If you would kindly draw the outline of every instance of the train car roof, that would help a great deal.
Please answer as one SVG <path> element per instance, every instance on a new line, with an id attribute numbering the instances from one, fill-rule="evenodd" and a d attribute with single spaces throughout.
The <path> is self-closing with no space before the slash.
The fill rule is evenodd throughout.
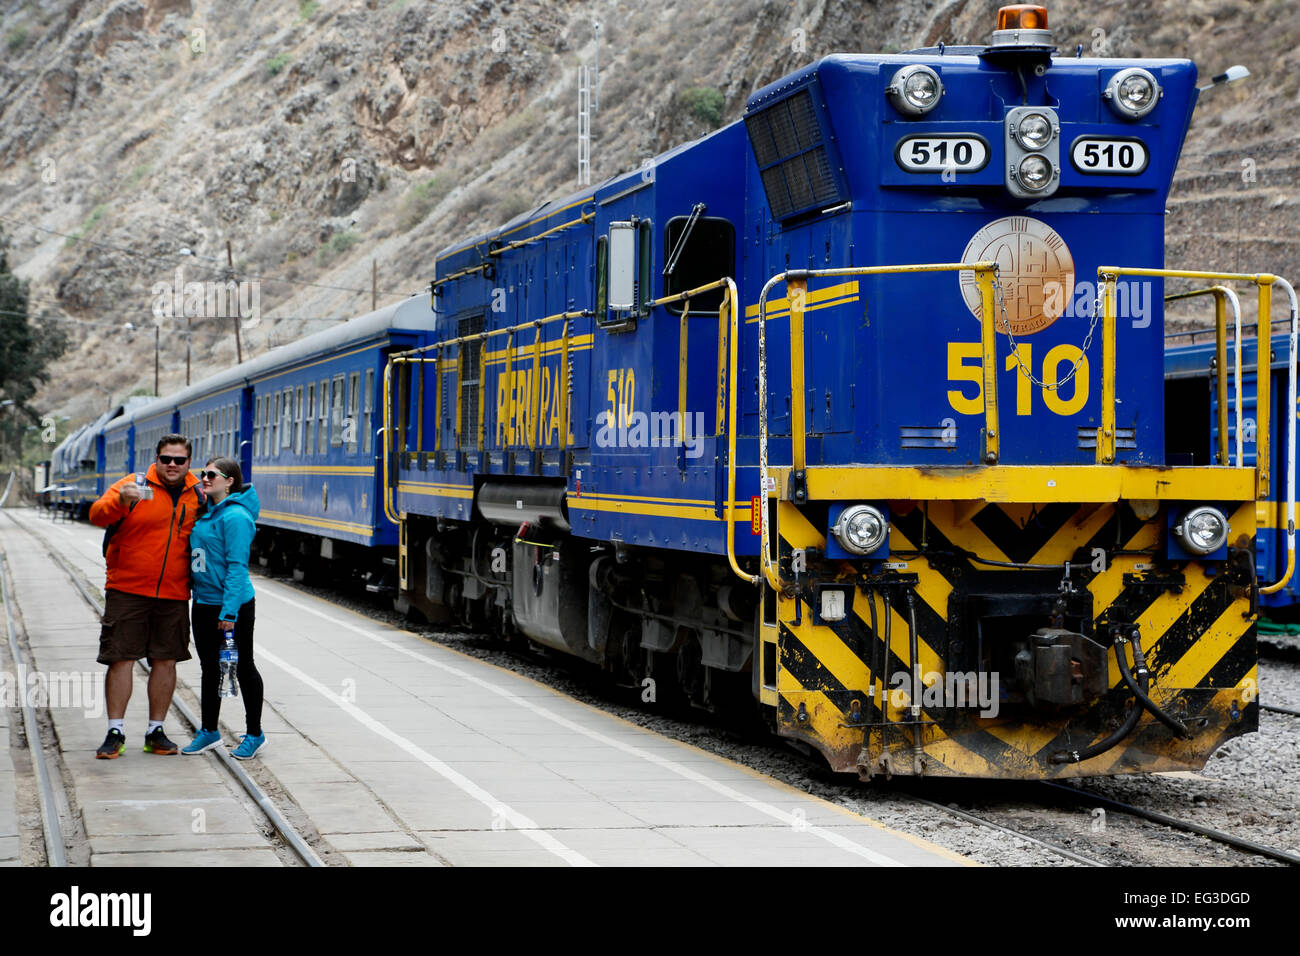
<path id="1" fill-rule="evenodd" d="M 278 348 L 217 373 L 168 396 L 148 400 L 148 404 L 127 413 L 127 421 L 142 421 L 208 396 L 231 388 L 242 387 L 253 379 L 304 359 L 339 350 L 345 344 L 378 336 L 388 329 L 432 330 L 434 322 L 434 316 L 424 295 L 415 295 L 403 301 L 351 319 Z"/>

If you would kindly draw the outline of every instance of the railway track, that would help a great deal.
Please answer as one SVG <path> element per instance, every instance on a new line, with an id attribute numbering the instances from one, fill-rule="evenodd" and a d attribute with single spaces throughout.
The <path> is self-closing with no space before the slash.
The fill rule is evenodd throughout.
<path id="1" fill-rule="evenodd" d="M 323 867 L 327 865 L 258 782 L 222 747 L 213 751 L 224 770 L 249 797 L 298 863 L 308 867 Z M 24 701 L 24 716 L 29 745 L 41 790 L 41 802 L 48 863 L 52 866 L 66 866 L 65 843 L 53 786 L 54 776 L 49 766 L 45 747 L 37 723 L 34 709 Z M 61 569 L 81 598 L 98 617 L 103 617 L 103 604 L 83 575 L 41 535 L 7 514 L 11 525 L 20 529 Z M 25 687 L 27 679 L 13 614 L 13 591 L 8 574 L 8 556 L 0 549 L 4 567 L 3 581 L 6 622 L 11 654 L 18 669 L 18 686 Z M 198 727 L 198 718 L 178 693 L 173 698 L 172 707 L 188 725 L 191 732 Z M 148 665 L 143 660 L 138 664 L 144 674 L 148 674 Z M 27 725 L 28 711 L 31 711 L 31 724 Z M 50 741 L 56 754 L 58 745 Z"/>

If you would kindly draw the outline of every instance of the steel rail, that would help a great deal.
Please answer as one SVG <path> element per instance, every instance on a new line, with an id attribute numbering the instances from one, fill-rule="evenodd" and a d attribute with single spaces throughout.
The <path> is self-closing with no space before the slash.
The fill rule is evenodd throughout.
<path id="1" fill-rule="evenodd" d="M 60 817 L 34 707 L 26 694 L 28 675 L 18 642 L 14 619 L 13 590 L 10 585 L 7 555 L 0 548 L 0 557 L 5 565 L 0 570 L 0 589 L 3 595 L 8 642 L 14 665 L 17 684 L 16 693 L 22 697 L 22 713 L 28 748 L 39 785 L 42 825 L 48 866 L 63 867 L 68 866 Z"/>
<path id="2" fill-rule="evenodd" d="M 1178 819 L 1159 812 L 1132 806 L 1111 798 L 1100 795 L 1079 787 L 1071 787 L 1049 781 L 1040 781 L 1041 785 L 1072 794 L 1082 800 L 1096 802 L 1106 808 L 1208 838 L 1243 851 L 1267 857 L 1291 865 L 1300 866 L 1300 856 L 1188 821 Z"/>

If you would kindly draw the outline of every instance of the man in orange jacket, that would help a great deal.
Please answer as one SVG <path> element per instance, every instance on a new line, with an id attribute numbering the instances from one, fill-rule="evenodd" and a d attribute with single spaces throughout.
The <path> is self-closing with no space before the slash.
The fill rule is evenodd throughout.
<path id="1" fill-rule="evenodd" d="M 132 666 L 137 659 L 148 657 L 152 668 L 148 684 L 149 724 L 144 746 L 145 753 L 176 754 L 179 748 L 163 733 L 163 721 L 170 706 L 176 679 L 176 662 L 189 659 L 189 537 L 203 500 L 196 480 L 188 469 L 193 446 L 183 435 L 163 435 L 156 447 L 157 461 L 149 467 L 143 485 L 131 474 L 117 481 L 90 507 L 90 523 L 113 529 L 106 548 L 107 583 L 98 662 L 108 665 L 105 688 L 109 722 L 108 735 L 95 757 L 113 760 L 125 751 L 124 719 L 132 688 Z"/>

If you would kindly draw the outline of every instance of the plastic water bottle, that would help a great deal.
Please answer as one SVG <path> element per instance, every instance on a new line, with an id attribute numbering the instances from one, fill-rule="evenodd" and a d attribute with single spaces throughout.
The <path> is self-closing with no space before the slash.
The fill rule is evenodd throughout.
<path id="1" fill-rule="evenodd" d="M 135 473 L 134 480 L 136 486 L 140 493 L 140 500 L 151 500 L 153 496 L 152 489 L 149 485 L 145 473 Z"/>
<path id="2" fill-rule="evenodd" d="M 219 652 L 219 697 L 238 697 L 237 671 L 238 655 L 237 647 L 231 635 L 227 632 Z"/>

